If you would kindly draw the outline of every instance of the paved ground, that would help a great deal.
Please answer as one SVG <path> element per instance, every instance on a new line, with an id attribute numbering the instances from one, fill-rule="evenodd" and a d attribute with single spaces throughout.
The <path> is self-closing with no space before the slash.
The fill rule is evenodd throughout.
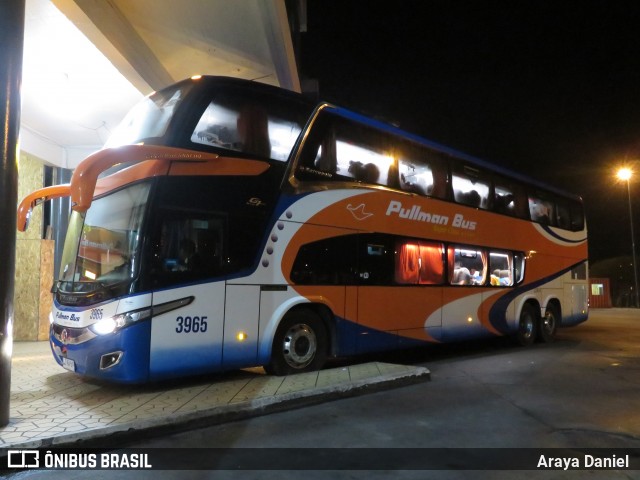
<path id="1" fill-rule="evenodd" d="M 83 379 L 59 367 L 53 359 L 47 342 L 19 343 L 14 344 L 9 425 L 0 429 L 0 448 L 29 448 L 66 445 L 82 441 L 97 440 L 116 433 L 139 433 L 152 429 L 181 428 L 193 421 L 200 425 L 234 419 L 307 403 L 322 401 L 361 393 L 364 389 L 373 390 L 428 379 L 429 372 L 426 368 L 375 362 L 333 368 L 311 373 L 284 377 L 267 376 L 261 368 L 234 372 L 178 382 L 170 382 L 146 387 L 116 386 Z"/>

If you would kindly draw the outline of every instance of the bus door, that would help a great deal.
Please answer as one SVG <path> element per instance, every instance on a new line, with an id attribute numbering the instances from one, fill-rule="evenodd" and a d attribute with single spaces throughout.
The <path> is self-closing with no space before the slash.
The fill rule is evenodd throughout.
<path id="1" fill-rule="evenodd" d="M 358 265 L 359 275 L 358 298 L 358 321 L 360 328 L 357 344 L 357 352 L 363 352 L 406 347 L 416 343 L 438 339 L 441 325 L 440 307 L 442 303 L 444 270 L 443 247 L 439 243 L 412 239 L 399 238 L 389 235 L 371 234 L 363 237 L 359 245 Z"/>
<path id="2" fill-rule="evenodd" d="M 208 372 L 221 366 L 222 362 L 222 349 L 225 288 L 225 282 L 215 282 L 153 292 L 154 316 L 152 320 L 150 359 L 150 379 L 161 375 L 168 376 L 179 373 L 193 375 Z"/>

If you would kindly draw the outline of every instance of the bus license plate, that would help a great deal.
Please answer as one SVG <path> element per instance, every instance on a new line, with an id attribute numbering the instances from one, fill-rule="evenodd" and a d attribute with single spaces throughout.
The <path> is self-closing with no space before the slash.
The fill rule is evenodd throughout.
<path id="1" fill-rule="evenodd" d="M 62 360 L 62 367 L 73 372 L 75 372 L 75 362 L 71 359 L 63 357 Z"/>

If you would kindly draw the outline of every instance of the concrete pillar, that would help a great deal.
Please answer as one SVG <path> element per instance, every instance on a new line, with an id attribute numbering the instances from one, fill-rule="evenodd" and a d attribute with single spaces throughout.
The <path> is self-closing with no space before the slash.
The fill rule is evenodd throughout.
<path id="1" fill-rule="evenodd" d="M 18 173 L 17 164 L 17 149 L 20 118 L 20 88 L 22 76 L 22 63 L 24 39 L 25 0 L 3 0 L 0 4 L 0 109 L 0 123 L 2 127 L 0 134 L 0 428 L 9 424 L 9 405 L 10 393 L 13 314 L 13 304 L 15 267 L 17 188 Z"/>

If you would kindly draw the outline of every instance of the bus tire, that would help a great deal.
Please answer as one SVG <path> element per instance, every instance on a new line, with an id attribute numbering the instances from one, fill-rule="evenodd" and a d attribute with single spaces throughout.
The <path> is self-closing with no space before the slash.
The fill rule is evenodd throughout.
<path id="1" fill-rule="evenodd" d="M 538 339 L 542 342 L 548 343 L 553 341 L 555 337 L 560 318 L 557 307 L 552 304 L 547 306 L 544 317 L 540 320 L 539 324 Z"/>
<path id="2" fill-rule="evenodd" d="M 324 324 L 316 313 L 308 309 L 298 309 L 287 313 L 279 325 L 274 338 L 270 363 L 264 367 L 267 373 L 280 376 L 317 370 L 323 366 L 327 358 L 328 345 L 327 341 L 328 335 Z"/>
<path id="3" fill-rule="evenodd" d="M 536 310 L 531 304 L 528 303 L 523 305 L 520 316 L 516 338 L 517 343 L 522 346 L 529 346 L 535 341 L 538 330 L 538 322 Z"/>

